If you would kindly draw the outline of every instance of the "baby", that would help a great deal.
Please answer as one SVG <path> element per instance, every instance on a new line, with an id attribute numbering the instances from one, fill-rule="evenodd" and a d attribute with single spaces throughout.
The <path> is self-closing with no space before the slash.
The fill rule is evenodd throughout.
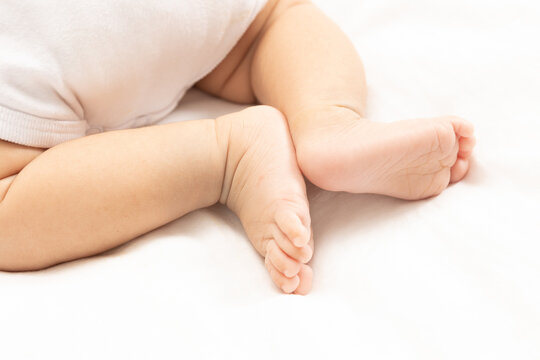
<path id="1" fill-rule="evenodd" d="M 313 254 L 313 240 L 304 177 L 324 190 L 382 194 L 410 200 L 432 197 L 466 175 L 475 141 L 472 124 L 458 117 L 408 120 L 391 123 L 374 123 L 365 118 L 366 90 L 363 66 L 351 42 L 316 6 L 306 0 L 135 0 L 97 0 L 89 2 L 67 2 L 63 0 L 9 0 L 0 2 L 0 220 L 0 271 L 35 270 L 106 251 L 193 211 L 220 202 L 238 215 L 253 246 L 263 257 L 273 282 L 285 293 L 307 294 L 312 286 L 312 270 L 308 264 Z M 263 104 L 217 118 L 151 126 L 172 111 L 187 89 L 192 86 L 227 100 L 248 104 Z"/>

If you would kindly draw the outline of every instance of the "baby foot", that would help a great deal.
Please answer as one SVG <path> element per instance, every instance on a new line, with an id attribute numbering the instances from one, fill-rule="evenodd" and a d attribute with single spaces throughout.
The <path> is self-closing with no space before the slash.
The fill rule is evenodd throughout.
<path id="1" fill-rule="evenodd" d="M 312 280 L 312 270 L 307 264 L 314 253 L 309 210 L 304 181 L 297 164 L 286 121 L 278 110 L 267 106 L 256 106 L 237 113 L 227 115 L 216 119 L 216 130 L 228 134 L 227 156 L 223 187 L 220 202 L 226 205 L 238 215 L 250 240 L 255 248 L 265 259 L 265 264 L 275 284 L 285 293 L 305 294 L 310 291 Z"/>
<path id="2" fill-rule="evenodd" d="M 351 114 L 351 110 L 342 108 L 337 110 L 328 118 L 332 121 L 325 126 L 313 127 L 296 135 L 295 142 L 299 164 L 305 176 L 316 185 L 328 190 L 358 193 L 377 193 L 405 199 L 420 199 L 438 195 L 451 183 L 459 181 L 465 176 L 469 168 L 469 158 L 475 144 L 474 130 L 472 124 L 458 117 L 444 117 L 429 119 L 406 120 L 393 123 L 374 123 Z"/>

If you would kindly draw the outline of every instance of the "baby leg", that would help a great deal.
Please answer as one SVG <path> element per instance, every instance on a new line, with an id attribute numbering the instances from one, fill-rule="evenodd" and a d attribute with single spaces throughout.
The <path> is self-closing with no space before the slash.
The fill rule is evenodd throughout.
<path id="1" fill-rule="evenodd" d="M 261 102 L 278 107 L 287 116 L 296 150 L 299 165 L 306 177 L 317 185 L 328 190 L 358 193 L 378 193 L 406 199 L 420 199 L 438 194 L 451 182 L 460 181 L 465 175 L 469 166 L 469 158 L 475 143 L 473 127 L 468 121 L 455 117 L 445 117 L 404 121 L 387 124 L 373 123 L 365 118 L 366 96 L 367 92 L 363 66 L 354 46 L 340 29 L 311 3 L 291 7 L 282 13 L 262 36 L 253 58 L 251 77 L 255 95 Z"/>
<path id="2" fill-rule="evenodd" d="M 469 160 L 475 141 L 472 125 L 463 119 L 450 117 L 404 121 L 387 124 L 374 123 L 365 118 L 366 96 L 367 92 L 363 65 L 353 45 L 341 30 L 312 3 L 304 0 L 271 0 L 235 48 L 219 67 L 199 84 L 202 89 L 234 101 L 258 101 L 278 108 L 286 115 L 302 172 L 311 182 L 327 190 L 361 193 L 379 193 L 407 199 L 418 199 L 438 194 L 451 182 L 460 181 L 465 175 L 469 166 Z"/>
<path id="3" fill-rule="evenodd" d="M 200 120 L 99 134 L 61 144 L 39 155 L 14 177 L 0 205 L 0 269 L 7 271 L 37 270 L 59 263 L 95 254 L 119 245 L 194 210 L 222 201 L 240 216 L 249 237 L 259 252 L 267 258 L 267 265 L 275 282 L 286 292 L 306 293 L 311 285 L 310 268 L 303 264 L 311 258 L 309 216 L 303 181 L 296 164 L 291 142 L 282 115 L 270 107 L 259 107 L 213 120 Z"/>

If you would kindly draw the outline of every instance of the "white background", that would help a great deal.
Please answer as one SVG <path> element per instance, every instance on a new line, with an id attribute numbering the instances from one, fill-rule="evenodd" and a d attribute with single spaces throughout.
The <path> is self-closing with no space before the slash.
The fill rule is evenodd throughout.
<path id="1" fill-rule="evenodd" d="M 466 117 L 476 125 L 478 143 L 472 168 L 467 178 L 435 199 L 409 202 L 379 196 L 330 193 L 308 187 L 317 248 L 313 263 L 315 279 L 312 293 L 306 297 L 282 295 L 272 284 L 260 258 L 250 246 L 236 217 L 220 206 L 196 212 L 103 255 L 66 264 L 41 272 L 17 274 L 0 273 L 0 359 L 177 359 L 270 359 L 285 358 L 424 359 L 540 359 L 540 73 L 540 5 L 537 1 L 405 0 L 347 1 L 315 0 L 350 36 L 365 62 L 369 86 L 368 115 L 376 122 L 450 114 Z M 168 121 L 215 116 L 241 108 L 192 91 Z"/>

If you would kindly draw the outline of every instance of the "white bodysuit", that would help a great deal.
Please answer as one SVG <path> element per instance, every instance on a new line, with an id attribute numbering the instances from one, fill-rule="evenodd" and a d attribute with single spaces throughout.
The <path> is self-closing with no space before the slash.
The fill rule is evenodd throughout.
<path id="1" fill-rule="evenodd" d="M 265 4 L 266 0 L 100 0 L 77 1 L 55 0 L 0 0 L 0 139 L 33 147 L 51 147 L 65 141 L 102 131 L 144 126 L 157 122 L 173 110 L 188 88 L 207 74 L 224 59 Z"/>

